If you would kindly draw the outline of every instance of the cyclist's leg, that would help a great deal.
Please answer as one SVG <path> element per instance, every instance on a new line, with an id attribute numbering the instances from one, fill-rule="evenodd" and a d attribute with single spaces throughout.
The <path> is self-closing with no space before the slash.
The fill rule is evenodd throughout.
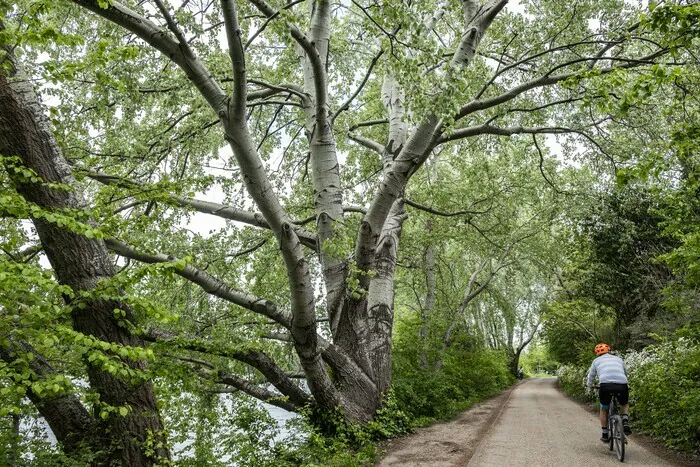
<path id="1" fill-rule="evenodd" d="M 600 384 L 599 389 L 600 411 L 599 418 L 602 432 L 601 441 L 606 442 L 609 440 L 608 422 L 608 409 L 612 398 L 612 394 L 609 389 L 610 389 L 609 385 L 605 384 Z"/>
<path id="2" fill-rule="evenodd" d="M 628 435 L 632 433 L 631 429 L 629 425 L 629 392 L 628 385 L 623 385 L 620 389 L 617 395 L 618 401 L 620 402 L 622 418 L 624 432 Z"/>

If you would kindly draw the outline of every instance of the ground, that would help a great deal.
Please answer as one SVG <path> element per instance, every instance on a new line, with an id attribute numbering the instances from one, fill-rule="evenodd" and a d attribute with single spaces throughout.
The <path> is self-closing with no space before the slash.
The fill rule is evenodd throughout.
<path id="1" fill-rule="evenodd" d="M 458 466 L 462 467 L 557 466 L 618 466 L 619 462 L 614 453 L 599 441 L 600 431 L 597 415 L 563 395 L 556 387 L 556 378 L 536 378 L 515 386 L 497 397 L 476 405 L 449 422 L 441 423 L 419 430 L 413 435 L 389 442 L 385 456 L 379 461 L 378 466 Z M 648 443 L 639 444 L 637 436 L 632 435 L 627 446 L 625 464 L 632 466 L 679 466 L 661 451 L 648 449 Z"/>

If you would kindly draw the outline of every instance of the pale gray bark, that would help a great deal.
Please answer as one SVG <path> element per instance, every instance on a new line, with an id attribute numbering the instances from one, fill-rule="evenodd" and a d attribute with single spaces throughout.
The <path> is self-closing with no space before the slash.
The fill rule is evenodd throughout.
<path id="1" fill-rule="evenodd" d="M 377 386 L 380 393 L 385 393 L 390 389 L 391 379 L 392 332 L 394 317 L 394 299 L 395 295 L 394 278 L 403 223 L 406 217 L 403 207 L 403 203 L 400 199 L 395 202 L 384 228 L 376 250 L 375 268 L 376 274 L 370 281 L 368 293 L 367 306 L 368 323 L 370 332 L 368 344 L 369 355 Z"/>
<path id="2" fill-rule="evenodd" d="M 304 106 L 306 118 L 306 133 L 309 143 L 314 191 L 314 208 L 316 215 L 316 223 L 319 239 L 319 250 L 323 271 L 326 290 L 326 306 L 331 325 L 331 331 L 335 334 L 345 290 L 346 264 L 343 258 L 333 257 L 323 245 L 334 240 L 335 234 L 335 223 L 343 220 L 342 195 L 340 179 L 340 171 L 328 100 L 327 75 L 330 36 L 331 6 L 330 0 L 309 1 L 311 21 L 308 35 L 311 47 L 300 41 L 297 52 L 304 77 L 304 90 L 310 98 L 308 104 Z"/>
<path id="3" fill-rule="evenodd" d="M 387 111 L 389 124 L 389 132 L 388 141 L 384 149 L 383 160 L 383 168 L 385 172 L 391 169 L 394 160 L 402 150 L 405 143 L 408 129 L 408 124 L 404 121 L 405 113 L 405 98 L 404 93 L 396 80 L 391 74 L 387 74 L 384 78 L 381 93 L 382 103 Z"/>

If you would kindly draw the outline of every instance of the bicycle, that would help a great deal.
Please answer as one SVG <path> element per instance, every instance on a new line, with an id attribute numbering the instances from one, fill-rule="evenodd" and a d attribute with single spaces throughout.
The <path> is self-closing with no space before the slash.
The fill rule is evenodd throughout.
<path id="1" fill-rule="evenodd" d="M 611 451 L 615 450 L 617 457 L 620 462 L 624 462 L 625 452 L 625 447 L 627 441 L 623 426 L 622 417 L 617 412 L 617 406 L 619 403 L 616 396 L 613 394 L 608 410 L 608 422 L 609 444 L 609 450 Z M 594 388 L 599 390 L 599 385 L 595 385 Z"/>

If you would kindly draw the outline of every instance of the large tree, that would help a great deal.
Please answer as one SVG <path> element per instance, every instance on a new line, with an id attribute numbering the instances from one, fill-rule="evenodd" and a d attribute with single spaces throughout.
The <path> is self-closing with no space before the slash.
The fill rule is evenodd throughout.
<path id="1" fill-rule="evenodd" d="M 116 272 L 104 242 L 93 237 L 89 224 L 70 228 L 60 223 L 61 212 L 85 210 L 87 206 L 81 192 L 77 189 L 70 169 L 60 150 L 30 81 L 17 62 L 10 47 L 0 49 L 4 69 L 0 72 L 0 153 L 14 187 L 27 204 L 14 205 L 15 214 L 31 217 L 42 246 L 60 283 L 68 287 L 63 291 L 71 311 L 73 329 L 79 333 L 96 339 L 106 344 L 132 348 L 143 347 L 143 339 L 122 323 L 126 320 L 136 325 L 132 309 L 117 296 L 112 299 L 90 293 L 99 286 L 100 281 L 111 278 Z M 147 367 L 144 362 L 128 354 L 117 358 L 132 374 L 109 370 L 98 360 L 86 360 L 87 376 L 101 403 L 113 410 L 102 417 L 93 417 L 74 394 L 40 392 L 35 383 L 54 376 L 55 371 L 42 355 L 26 358 L 36 350 L 14 332 L 3 332 L 0 344 L 0 358 L 11 367 L 28 363 L 26 395 L 36 406 L 68 453 L 78 452 L 81 447 L 93 448 L 97 462 L 107 464 L 150 465 L 155 461 L 168 460 L 169 454 L 163 443 L 163 427 L 158 410 L 152 383 L 142 376 Z M 0 21 L 0 33 L 5 29 Z"/>
<path id="2" fill-rule="evenodd" d="M 171 263 L 188 256 L 171 271 L 218 299 L 261 317 L 262 332 L 250 335 L 237 320 L 220 317 L 203 323 L 187 299 L 183 314 L 192 325 L 148 331 L 148 339 L 252 366 L 276 391 L 220 369 L 206 373 L 213 380 L 294 411 L 311 400 L 324 410 L 340 407 L 348 421 L 371 420 L 391 386 L 391 344 L 394 307 L 394 275 L 411 189 L 408 182 L 430 157 L 458 160 L 462 149 L 476 141 L 488 152 L 502 148 L 502 136 L 531 141 L 543 178 L 544 135 L 558 135 L 565 156 L 598 149 L 597 133 L 615 124 L 591 102 L 614 99 L 595 88 L 601 77 L 647 72 L 662 63 L 673 63 L 683 32 L 670 44 L 648 27 L 643 11 L 623 1 L 577 2 L 575 9 L 558 1 L 533 1 L 521 11 L 505 9 L 508 0 L 349 2 L 184 1 L 178 8 L 162 0 L 145 3 L 78 0 L 50 6 L 42 2 L 19 3 L 8 15 L 8 27 L 34 63 L 36 77 L 62 83 L 43 91 L 59 99 L 51 111 L 59 141 L 93 204 L 92 214 L 112 252 L 142 263 Z M 209 240 L 182 231 L 182 218 L 192 211 L 234 221 Z M 308 392 L 288 376 L 289 363 L 274 359 L 290 344 L 308 384 Z M 245 346 L 246 341 L 271 337 L 277 344 Z M 197 193 L 221 193 L 220 203 L 197 198 Z M 38 37 L 44 43 L 43 56 L 30 42 Z M 44 19 L 28 25 L 39 32 L 28 35 L 24 22 Z M 470 209 L 455 199 L 454 209 Z"/>

